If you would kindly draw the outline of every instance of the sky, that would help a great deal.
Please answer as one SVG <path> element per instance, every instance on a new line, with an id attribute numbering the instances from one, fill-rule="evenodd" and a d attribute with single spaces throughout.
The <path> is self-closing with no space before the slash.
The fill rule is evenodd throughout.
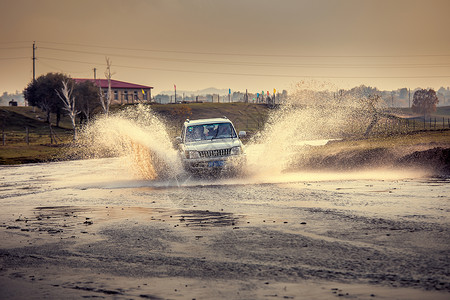
<path id="1" fill-rule="evenodd" d="M 291 90 L 304 86 L 319 89 L 324 87 L 328 89 L 349 88 L 363 84 L 385 90 L 401 88 L 436 88 L 450 86 L 450 0 L 444 0 L 37 0 L 0 0 L 0 93 L 22 91 L 33 78 L 32 59 L 33 41 L 36 46 L 36 77 L 51 72 L 62 72 L 74 78 L 93 78 L 95 67 L 97 78 L 105 78 L 106 56 L 110 59 L 114 79 L 155 87 L 153 94 L 175 88 L 193 91 L 211 87 L 251 92 Z"/>

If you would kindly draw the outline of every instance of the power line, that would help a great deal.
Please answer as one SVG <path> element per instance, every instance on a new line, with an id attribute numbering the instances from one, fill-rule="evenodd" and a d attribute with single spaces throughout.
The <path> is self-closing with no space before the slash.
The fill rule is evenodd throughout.
<path id="1" fill-rule="evenodd" d="M 114 67 L 136 69 L 151 70 L 173 72 L 193 73 L 206 74 L 226 75 L 239 76 L 271 77 L 298 78 L 318 78 L 341 79 L 355 79 L 359 78 L 364 79 L 393 79 L 434 78 L 450 78 L 450 75 L 439 75 L 417 76 L 325 76 L 303 75 L 274 74 L 248 73 L 222 72 L 199 71 L 193 70 L 168 69 L 164 68 L 144 67 L 133 66 L 118 65 L 114 65 Z M 42 59 L 53 60 L 58 61 L 80 63 L 92 65 L 105 65 L 103 64 L 90 62 L 71 60 L 57 59 L 53 58 L 41 57 L 39 58 Z"/>
<path id="2" fill-rule="evenodd" d="M 40 59 L 40 64 L 41 64 L 55 70 L 57 70 L 62 73 L 66 74 L 70 73 L 71 74 L 87 74 L 91 72 L 86 71 L 68 71 L 61 68 L 55 66 L 51 64 L 49 64 L 41 60 Z"/>
<path id="3" fill-rule="evenodd" d="M 0 50 L 4 50 L 17 49 L 27 49 L 30 47 L 0 47 Z"/>
<path id="4" fill-rule="evenodd" d="M 280 67 L 295 68 L 300 67 L 323 68 L 449 68 L 450 64 L 397 64 L 393 65 L 357 64 L 314 64 L 276 63 L 247 62 L 233 61 L 202 60 L 177 58 L 167 58 L 157 57 L 141 56 L 127 55 L 123 54 L 103 53 L 87 51 L 64 49 L 45 47 L 40 47 L 40 49 L 87 54 L 99 55 L 106 56 L 132 58 L 153 60 L 173 62 L 199 63 L 210 64 L 240 65 L 246 66 L 275 67 Z"/>
<path id="5" fill-rule="evenodd" d="M 446 53 L 430 54 L 414 54 L 392 55 L 305 55 L 283 54 L 260 54 L 237 53 L 215 52 L 188 51 L 176 50 L 149 49 L 143 48 L 137 48 L 115 47 L 111 46 L 91 45 L 71 43 L 40 41 L 41 43 L 55 44 L 96 48 L 117 49 L 117 50 L 136 51 L 156 52 L 165 53 L 189 54 L 202 55 L 209 55 L 232 56 L 259 57 L 265 57 L 304 58 L 406 58 L 429 57 L 450 57 L 450 54 Z"/>
<path id="6" fill-rule="evenodd" d="M 102 66 L 107 64 L 104 63 L 90 62 L 74 60 L 62 59 L 53 58 L 45 57 L 40 56 L 39 59 L 59 61 L 64 62 L 68 62 L 79 63 L 93 65 Z"/>
<path id="7" fill-rule="evenodd" d="M 21 44 L 25 43 L 28 44 L 32 41 L 29 40 L 27 41 L 0 41 L 0 45 L 10 44 L 14 44 L 23 43 Z"/>
<path id="8" fill-rule="evenodd" d="M 28 59 L 31 57 L 7 57 L 5 58 L 0 58 L 0 60 L 11 60 L 24 59 Z"/>

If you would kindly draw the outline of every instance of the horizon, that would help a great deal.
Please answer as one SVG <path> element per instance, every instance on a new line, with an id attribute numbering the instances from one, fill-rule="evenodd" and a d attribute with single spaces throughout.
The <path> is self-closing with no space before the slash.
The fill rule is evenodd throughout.
<path id="1" fill-rule="evenodd" d="M 218 95 L 227 95 L 229 89 L 227 88 L 208 87 L 203 89 L 193 90 L 181 90 L 177 89 L 177 93 L 189 93 L 193 94 L 202 95 L 208 90 L 214 90 L 224 92 Z M 411 91 L 415 91 L 421 89 L 433 89 L 437 94 L 439 89 L 445 89 L 448 93 L 450 90 L 450 85 L 448 86 L 441 86 L 437 88 L 429 87 L 420 87 L 410 88 Z M 0 98 L 6 94 L 7 96 L 18 95 L 23 95 L 23 90 L 17 90 L 13 92 L 5 91 L 0 91 Z M 383 90 L 375 86 L 365 86 L 367 87 L 376 89 L 382 92 L 394 92 L 408 87 L 400 87 L 392 89 L 387 89 Z M 164 90 L 156 94 L 152 92 L 152 95 L 169 95 L 174 94 L 174 90 Z M 334 90 L 326 89 L 321 90 L 304 88 L 304 90 L 309 90 L 319 92 L 334 92 Z M 238 93 L 245 93 L 245 90 L 231 90 L 231 93 L 237 92 Z M 342 90 L 348 91 L 352 89 L 357 88 L 364 85 L 354 86 L 347 89 Z M 262 91 L 248 91 L 249 94 L 256 94 Z M 285 90 L 277 90 L 277 94 L 282 92 Z M 288 93 L 290 91 L 286 90 Z"/>

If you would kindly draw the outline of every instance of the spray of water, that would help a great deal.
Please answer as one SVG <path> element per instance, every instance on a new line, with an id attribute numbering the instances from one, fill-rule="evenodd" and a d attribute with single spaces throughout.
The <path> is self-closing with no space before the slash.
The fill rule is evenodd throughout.
<path id="1" fill-rule="evenodd" d="M 149 107 L 141 105 L 137 105 L 106 116 L 102 116 L 98 118 L 91 124 L 85 127 L 81 133 L 77 148 L 83 158 L 110 157 L 123 157 L 123 163 L 127 165 L 131 168 L 138 179 L 149 179 L 162 178 L 176 175 L 181 172 L 182 168 L 176 151 L 172 146 L 171 139 L 164 124 Z"/>
<path id="2" fill-rule="evenodd" d="M 322 83 L 312 82 L 300 82 L 284 104 L 270 115 L 264 130 L 257 134 L 248 146 L 249 167 L 252 173 L 257 174 L 265 173 L 276 174 L 288 169 L 300 159 L 307 158 L 310 154 L 311 147 L 303 147 L 306 141 L 338 139 L 351 135 L 357 135 L 364 131 L 372 119 L 380 103 L 373 105 L 368 100 L 370 95 L 361 90 L 350 94 L 340 95 L 330 91 L 335 89 Z M 296 162 L 292 161 L 295 157 Z"/>
<path id="3" fill-rule="evenodd" d="M 340 95 L 330 91 L 336 88 L 314 82 L 301 82 L 296 86 L 289 99 L 282 105 L 271 113 L 263 130 L 255 135 L 246 146 L 247 163 L 246 172 L 248 178 L 267 178 L 279 176 L 294 165 L 299 165 L 299 160 L 308 159 L 312 156 L 311 147 L 304 147 L 304 141 L 337 139 L 350 135 L 362 134 L 373 117 L 376 106 L 366 101 L 369 97 L 364 92 Z M 118 112 L 107 117 L 101 117 L 85 128 L 80 137 L 80 148 L 85 157 L 120 156 L 129 165 L 139 179 L 174 178 L 183 173 L 182 165 L 176 150 L 172 147 L 172 138 L 168 132 L 166 124 L 158 118 L 149 106 L 138 105 Z"/>

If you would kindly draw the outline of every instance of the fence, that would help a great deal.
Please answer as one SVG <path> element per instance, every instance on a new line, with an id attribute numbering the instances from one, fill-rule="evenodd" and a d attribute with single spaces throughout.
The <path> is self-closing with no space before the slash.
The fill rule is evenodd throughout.
<path id="1" fill-rule="evenodd" d="M 56 132 L 50 125 L 47 132 L 45 132 L 41 129 L 35 129 L 26 127 L 22 130 L 11 130 L 5 131 L 5 129 L 2 129 L 1 136 L 1 146 L 12 145 L 27 145 L 27 146 L 35 144 L 56 144 L 65 142 L 69 141 L 68 137 L 72 137 L 72 133 L 69 131 L 62 131 Z"/>
<path id="2" fill-rule="evenodd" d="M 27 146 L 35 144 L 55 144 L 72 141 L 73 133 L 71 130 L 63 130 L 59 129 L 57 133 L 50 125 L 47 130 L 24 127 L 23 130 L 2 130 L 0 145 L 4 146 L 9 145 L 20 145 Z M 442 118 L 432 117 L 425 119 L 406 119 L 389 117 L 391 118 L 381 118 L 371 130 L 370 135 L 389 134 L 398 134 L 419 131 L 429 131 L 450 129 L 450 118 Z M 237 129 L 249 131 L 254 133 L 263 129 L 267 119 L 268 115 L 264 113 L 255 113 L 252 115 L 243 115 L 231 119 Z M 368 123 L 360 124 L 352 122 L 350 126 L 348 134 L 363 135 L 367 128 Z"/>
<path id="3" fill-rule="evenodd" d="M 374 136 L 372 135 L 395 134 L 410 133 L 418 131 L 432 131 L 445 130 L 450 129 L 450 118 L 441 118 L 433 117 L 424 119 L 424 118 L 407 119 L 392 117 L 384 117 L 380 118 L 370 132 L 369 135 Z M 352 121 L 350 124 L 350 129 L 348 134 L 361 135 L 366 135 L 366 130 L 368 126 L 367 122 L 360 124 Z"/>

